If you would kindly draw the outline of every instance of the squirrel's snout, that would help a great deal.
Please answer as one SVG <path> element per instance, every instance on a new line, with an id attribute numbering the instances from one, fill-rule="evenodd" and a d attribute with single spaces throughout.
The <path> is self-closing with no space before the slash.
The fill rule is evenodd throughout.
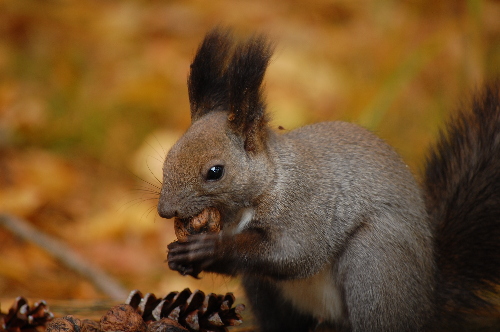
<path id="1" fill-rule="evenodd" d="M 157 210 L 160 217 L 168 219 L 178 216 L 178 211 L 167 204 L 165 204 L 161 199 L 158 203 Z"/>

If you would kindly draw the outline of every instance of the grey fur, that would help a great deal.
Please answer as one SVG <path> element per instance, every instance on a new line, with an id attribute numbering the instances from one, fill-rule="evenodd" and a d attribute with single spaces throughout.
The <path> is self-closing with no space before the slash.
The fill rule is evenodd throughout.
<path id="1" fill-rule="evenodd" d="M 268 129 L 266 151 L 258 154 L 247 154 L 243 147 L 243 139 L 234 134 L 228 126 L 227 112 L 213 112 L 198 120 L 172 149 L 165 160 L 163 185 L 159 206 L 160 215 L 166 217 L 195 215 L 207 206 L 216 206 L 222 213 L 224 228 L 237 221 L 242 208 L 254 208 L 254 217 L 240 234 L 232 235 L 222 233 L 214 242 L 214 248 L 187 248 L 175 258 L 175 250 L 170 251 L 169 261 L 195 265 L 210 261 L 202 270 L 231 274 L 242 274 L 249 278 L 265 279 L 278 289 L 290 292 L 281 296 L 293 304 L 293 293 L 302 287 L 298 282 L 295 288 L 282 286 L 290 280 L 303 280 L 306 284 L 326 267 L 331 270 L 324 276 L 340 290 L 340 297 L 322 305 L 329 306 L 340 300 L 342 308 L 335 309 L 342 314 L 334 317 L 315 317 L 320 298 L 302 299 L 314 305 L 300 309 L 303 314 L 336 325 L 349 327 L 356 331 L 406 331 L 418 331 L 431 311 L 434 272 L 432 250 L 432 238 L 420 190 L 405 164 L 389 146 L 368 131 L 349 123 L 335 122 L 314 124 L 285 134 L 277 134 Z M 224 164 L 226 173 L 220 181 L 213 183 L 203 181 L 203 170 L 214 164 Z M 204 242 L 204 237 L 193 239 L 193 243 Z"/>

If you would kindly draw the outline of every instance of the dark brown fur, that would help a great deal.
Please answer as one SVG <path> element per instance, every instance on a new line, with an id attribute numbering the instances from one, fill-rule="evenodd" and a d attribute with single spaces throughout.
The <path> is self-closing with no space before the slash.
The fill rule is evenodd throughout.
<path id="1" fill-rule="evenodd" d="M 451 316 L 454 321 L 460 321 L 464 314 L 479 309 L 493 309 L 491 303 L 485 300 L 484 294 L 495 292 L 495 285 L 500 284 L 500 86 L 497 82 L 491 84 L 474 96 L 471 106 L 465 108 L 453 116 L 446 128 L 441 134 L 439 142 L 431 152 L 426 167 L 424 184 L 426 195 L 426 203 L 430 218 L 435 228 L 436 255 L 439 274 L 437 289 L 439 316 L 443 318 Z"/>
<path id="2" fill-rule="evenodd" d="M 258 142 L 262 141 L 263 137 L 255 137 L 266 133 L 262 129 L 268 123 L 261 87 L 263 78 L 272 53 L 272 46 L 260 35 L 255 35 L 244 43 L 235 44 L 230 32 L 219 29 L 213 29 L 206 37 L 201 45 L 191 66 L 191 71 L 188 81 L 188 87 L 191 106 L 192 121 L 194 121 L 211 111 L 229 111 L 228 119 L 234 130 L 245 136 L 245 150 L 250 151 L 256 151 Z"/>

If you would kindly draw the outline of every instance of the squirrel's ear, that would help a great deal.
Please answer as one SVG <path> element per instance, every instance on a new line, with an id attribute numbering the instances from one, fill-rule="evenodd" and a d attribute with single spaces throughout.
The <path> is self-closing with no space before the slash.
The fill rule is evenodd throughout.
<path id="1" fill-rule="evenodd" d="M 215 28 L 207 34 L 199 48 L 191 65 L 190 72 L 188 79 L 188 91 L 189 97 L 192 123 L 207 113 L 215 109 L 227 109 L 229 105 L 229 84 L 227 76 L 227 69 L 233 43 L 233 39 L 229 31 L 219 28 Z"/>
<path id="2" fill-rule="evenodd" d="M 229 81 L 229 114 L 228 119 L 230 127 L 239 135 L 243 137 L 245 141 L 245 150 L 250 151 L 257 151 L 266 138 L 266 127 L 268 120 L 265 111 L 265 103 L 263 95 L 262 83 L 266 69 L 272 55 L 273 46 L 263 35 L 256 35 L 246 41 L 237 45 L 230 62 L 227 70 L 227 74 Z"/>
<path id="3" fill-rule="evenodd" d="M 198 50 L 192 63 L 188 80 L 188 89 L 192 123 L 211 111 L 229 111 L 228 117 L 229 127 L 237 134 L 244 138 L 246 151 L 255 151 L 265 140 L 267 117 L 265 113 L 265 104 L 262 94 L 262 82 L 268 64 L 272 54 L 273 47 L 263 35 L 257 35 L 244 42 L 235 45 L 231 33 L 220 28 L 215 28 L 206 35 Z"/>

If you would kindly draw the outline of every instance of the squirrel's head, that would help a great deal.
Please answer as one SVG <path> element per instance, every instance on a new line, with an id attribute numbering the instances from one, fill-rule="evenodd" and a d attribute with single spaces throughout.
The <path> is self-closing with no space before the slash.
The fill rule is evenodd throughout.
<path id="1" fill-rule="evenodd" d="M 178 217 L 185 218 L 199 214 L 204 208 L 212 206 L 222 211 L 235 211 L 252 203 L 264 189 L 268 182 L 271 163 L 268 157 L 267 141 L 269 132 L 262 93 L 262 80 L 272 52 L 272 47 L 263 36 L 255 36 L 242 43 L 234 43 L 229 32 L 216 29 L 207 34 L 198 50 L 191 66 L 188 84 L 192 123 L 190 127 L 168 153 L 163 166 L 163 182 L 158 207 L 159 215 L 166 218 Z"/>

